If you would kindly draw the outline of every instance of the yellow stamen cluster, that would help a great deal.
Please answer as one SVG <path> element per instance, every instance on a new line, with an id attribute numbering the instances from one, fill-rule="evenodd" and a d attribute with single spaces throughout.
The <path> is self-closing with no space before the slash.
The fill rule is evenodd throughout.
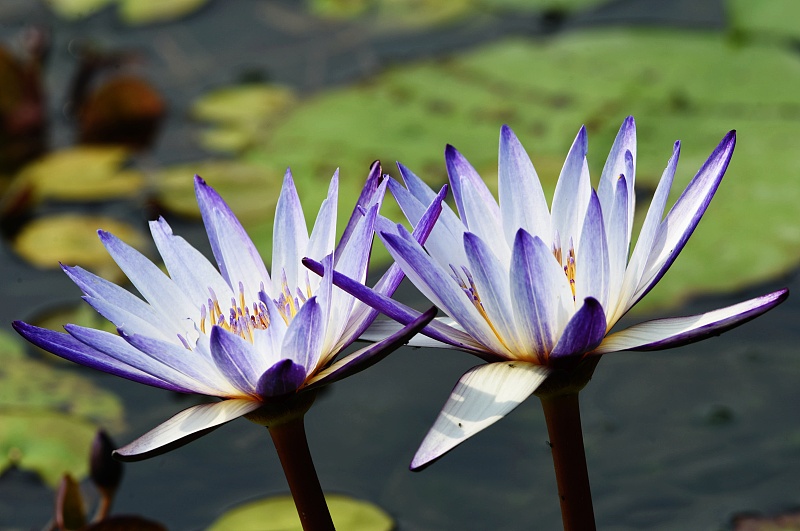
<path id="1" fill-rule="evenodd" d="M 257 329 L 266 330 L 269 326 L 270 322 L 268 309 L 262 301 L 254 302 L 250 308 L 246 303 L 243 284 L 240 283 L 238 301 L 236 297 L 231 298 L 230 308 L 228 312 L 227 318 L 220 305 L 215 293 L 211 290 L 211 296 L 208 300 L 206 305 L 201 305 L 199 327 L 202 333 L 209 333 L 214 325 L 219 326 L 253 343 L 253 331 Z"/>
<path id="2" fill-rule="evenodd" d="M 481 315 L 489 326 L 492 331 L 502 344 L 508 348 L 503 337 L 499 334 L 485 310 L 473 278 L 470 272 L 467 268 L 462 266 L 462 270 L 466 281 L 461 276 L 453 265 L 450 266 L 453 273 L 453 277 Z"/>
<path id="3" fill-rule="evenodd" d="M 556 259 L 562 267 L 569 282 L 573 297 L 575 300 L 576 292 L 575 282 L 576 268 L 576 259 L 574 247 L 570 240 L 570 247 L 565 261 L 560 245 L 554 245 L 553 249 L 553 253 Z"/>

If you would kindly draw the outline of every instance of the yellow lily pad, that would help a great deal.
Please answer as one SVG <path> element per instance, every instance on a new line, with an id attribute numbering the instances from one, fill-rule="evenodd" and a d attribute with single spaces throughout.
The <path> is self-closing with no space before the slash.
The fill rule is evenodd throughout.
<path id="1" fill-rule="evenodd" d="M 253 143 L 268 134 L 271 125 L 288 111 L 295 103 L 297 98 L 292 90 L 285 87 L 263 84 L 249 84 L 240 86 L 223 88 L 205 95 L 193 104 L 191 114 L 195 119 L 215 123 L 218 127 L 205 131 L 201 136 L 201 143 L 208 149 L 226 152 L 237 152 L 253 146 Z"/>
<path id="2" fill-rule="evenodd" d="M 65 201 L 101 201 L 118 198 L 128 198 L 140 192 L 146 183 L 142 172 L 122 168 L 129 157 L 129 151 L 121 147 L 81 146 L 53 152 L 27 165 L 18 173 L 12 186 L 15 191 L 9 193 L 13 195 L 24 194 L 30 196 L 34 202 L 49 199 Z"/>
<path id="3" fill-rule="evenodd" d="M 19 255 L 36 267 L 54 269 L 59 267 L 59 262 L 71 265 L 78 264 L 112 281 L 122 281 L 125 277 L 100 241 L 97 234 L 98 228 L 112 233 L 133 247 L 141 249 L 148 245 L 148 240 L 137 229 L 126 223 L 108 217 L 73 214 L 62 214 L 38 218 L 24 226 L 13 240 L 12 247 Z"/>
<path id="4" fill-rule="evenodd" d="M 125 22 L 132 25 L 139 25 L 157 22 L 164 22 L 181 18 L 197 10 L 207 3 L 210 0 L 167 0 L 151 1 L 131 0 L 118 0 L 120 4 L 119 10 L 120 18 Z"/>
<path id="5" fill-rule="evenodd" d="M 166 167 L 157 173 L 154 180 L 156 199 L 166 209 L 185 216 L 199 217 L 199 210 L 195 196 L 193 175 L 198 174 L 219 192 L 244 224 L 270 218 L 278 199 L 283 178 L 283 171 L 267 168 L 263 166 L 239 161 L 206 161 Z"/>
<path id="6" fill-rule="evenodd" d="M 209 527 L 207 531 L 301 531 L 302 528 L 292 496 L 277 496 L 247 503 L 231 510 L 217 520 Z M 352 531 L 391 531 L 395 526 L 393 519 L 379 507 L 366 501 L 353 499 L 347 496 L 331 494 L 325 497 L 336 529 Z"/>
<path id="7" fill-rule="evenodd" d="M 51 9 L 60 17 L 70 20 L 77 20 L 91 15 L 117 0 L 45 0 Z"/>

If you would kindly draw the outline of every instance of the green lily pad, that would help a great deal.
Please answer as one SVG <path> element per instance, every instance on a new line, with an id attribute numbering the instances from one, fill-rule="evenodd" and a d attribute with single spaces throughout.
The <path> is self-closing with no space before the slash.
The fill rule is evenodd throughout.
<path id="1" fill-rule="evenodd" d="M 344 176 L 363 183 L 363 170 L 372 159 L 383 158 L 385 170 L 393 171 L 387 161 L 399 159 L 435 187 L 447 181 L 442 152 L 446 143 L 454 144 L 476 166 L 491 187 L 495 187 L 499 127 L 504 123 L 511 125 L 529 151 L 546 190 L 551 194 L 570 144 L 581 124 L 587 124 L 590 141 L 589 163 L 596 183 L 619 124 L 628 113 L 636 116 L 638 128 L 637 190 L 653 190 L 677 139 L 684 141 L 673 198 L 680 192 L 728 130 L 738 128 L 738 146 L 728 173 L 704 220 L 668 275 L 640 306 L 640 310 L 678 303 L 689 294 L 736 289 L 780 274 L 796 266 L 800 258 L 800 226 L 796 223 L 800 192 L 795 182 L 800 165 L 794 146 L 800 107 L 800 74 L 792 51 L 764 45 L 733 46 L 724 35 L 698 32 L 607 30 L 572 34 L 541 43 L 517 39 L 488 46 L 449 60 L 428 62 L 394 69 L 358 86 L 338 89 L 301 101 L 245 159 L 275 170 L 291 163 L 304 203 L 319 205 L 325 190 L 308 176 L 318 176 L 320 167 L 339 165 Z M 401 221 L 388 201 L 383 214 Z M 643 212 L 649 202 L 648 197 L 638 205 Z"/>
<path id="2" fill-rule="evenodd" d="M 45 0 L 51 9 L 60 17 L 70 20 L 80 19 L 91 15 L 117 0 Z"/>
<path id="3" fill-rule="evenodd" d="M 129 151 L 121 147 L 80 146 L 53 152 L 25 166 L 16 176 L 8 195 L 15 196 L 23 196 L 34 202 L 50 199 L 65 201 L 101 201 L 120 198 L 129 198 L 142 190 L 145 184 L 145 179 L 142 172 L 122 168 L 129 157 Z M 13 198 L 4 198 L 4 202 L 15 202 Z"/>
<path id="4" fill-rule="evenodd" d="M 800 16 L 800 3 L 790 0 L 764 0 L 756 2 L 745 0 L 727 0 L 726 5 L 731 25 L 735 31 L 742 32 L 747 36 L 788 37 L 793 38 L 800 37 L 800 28 L 796 22 Z"/>
<path id="5" fill-rule="evenodd" d="M 264 84 L 248 84 L 240 86 L 224 88 L 208 93 L 194 103 L 191 110 L 192 117 L 199 120 L 216 123 L 217 127 L 205 130 L 201 136 L 201 143 L 210 150 L 226 152 L 238 152 L 253 146 L 254 142 L 268 134 L 272 124 L 290 109 L 295 103 L 297 98 L 291 89 L 283 87 Z"/>
<path id="6" fill-rule="evenodd" d="M 217 520 L 209 527 L 207 531 L 300 531 L 302 528 L 292 496 L 277 496 L 247 503 L 231 510 Z M 382 509 L 371 503 L 341 495 L 325 495 L 335 528 L 351 531 L 391 531 L 395 526 L 393 519 Z"/>
<path id="7" fill-rule="evenodd" d="M 108 217 L 73 214 L 63 214 L 38 218 L 24 226 L 13 240 L 12 247 L 19 255 L 35 266 L 43 268 L 54 269 L 59 267 L 59 262 L 71 265 L 78 264 L 112 281 L 119 281 L 125 278 L 122 272 L 105 249 L 98 237 L 97 230 L 102 229 L 112 233 L 133 247 L 143 249 L 148 243 L 142 233 L 128 224 Z"/>
<path id="8" fill-rule="evenodd" d="M 118 3 L 119 15 L 123 22 L 132 25 L 140 25 L 158 22 L 163 22 L 178 19 L 195 11 L 205 4 L 210 0 L 166 0 L 152 1 L 130 0 L 45 0 L 51 9 L 59 16 L 69 20 L 75 20 L 90 16 L 105 7 L 114 3 Z"/>
<path id="9" fill-rule="evenodd" d="M 210 0 L 167 0 L 151 1 L 131 0 L 117 0 L 120 2 L 119 13 L 121 20 L 131 25 L 140 25 L 158 22 L 163 22 L 178 19 L 197 10 Z"/>
<path id="10" fill-rule="evenodd" d="M 21 341 L 3 331 L 0 335 L 0 472 L 13 465 L 38 473 L 49 485 L 54 486 L 65 471 L 82 478 L 88 471 L 88 453 L 91 442 L 99 426 L 113 431 L 123 429 L 123 409 L 120 399 L 113 394 L 97 387 L 89 380 L 70 370 L 54 367 L 48 363 L 27 358 L 24 353 Z"/>

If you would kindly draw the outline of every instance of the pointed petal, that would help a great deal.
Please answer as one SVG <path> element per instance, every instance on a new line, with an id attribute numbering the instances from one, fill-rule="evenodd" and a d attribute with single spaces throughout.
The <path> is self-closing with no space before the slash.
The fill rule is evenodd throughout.
<path id="1" fill-rule="evenodd" d="M 652 247 L 642 279 L 635 295 L 635 299 L 641 299 L 660 279 L 667 271 L 683 248 L 705 212 L 723 177 L 733 153 L 736 138 L 735 131 L 731 131 L 723 139 L 675 203 L 661 224 Z"/>
<path id="2" fill-rule="evenodd" d="M 533 237 L 525 231 L 520 229 L 515 240 L 511 269 L 511 281 L 512 301 L 522 345 L 526 350 L 525 354 L 532 359 L 542 359 L 553 348 L 556 336 L 562 328 L 561 319 L 566 319 L 566 315 L 561 317 L 563 301 L 566 297 L 572 303 L 572 293 L 566 276 L 551 251 L 538 236 Z"/>
<path id="3" fill-rule="evenodd" d="M 202 217 L 219 270 L 231 288 L 237 291 L 239 282 L 243 282 L 248 296 L 255 296 L 262 282 L 268 284 L 270 279 L 263 261 L 252 241 L 228 205 L 214 189 L 207 185 L 201 177 L 195 175 L 195 190 Z"/>
<path id="4" fill-rule="evenodd" d="M 72 337 L 94 349 L 98 350 L 122 363 L 135 368 L 159 380 L 165 381 L 196 393 L 214 395 L 216 390 L 181 371 L 139 350 L 117 335 L 89 328 L 69 324 L 64 327 Z"/>
<path id="5" fill-rule="evenodd" d="M 197 308 L 205 304 L 209 296 L 209 287 L 223 301 L 228 300 L 233 294 L 230 286 L 212 264 L 201 253 L 182 238 L 174 235 L 170 227 L 162 217 L 155 221 L 150 221 L 149 226 L 155 243 L 171 278 Z"/>
<path id="6" fill-rule="evenodd" d="M 606 332 L 606 319 L 601 304 L 595 299 L 590 297 L 585 299 L 583 306 L 573 316 L 550 354 L 550 358 L 555 359 L 574 356 L 581 356 L 585 353 L 590 351 L 600 344 Z"/>
<path id="7" fill-rule="evenodd" d="M 588 149 L 588 141 L 585 126 L 582 126 L 575 138 L 562 168 L 556 187 L 553 199 L 552 214 L 552 226 L 553 234 L 558 234 L 562 244 L 569 242 L 571 237 L 574 241 L 580 234 L 592 191 L 586 156 Z M 551 232 L 531 233 L 538 235 L 546 241 Z"/>
<path id="8" fill-rule="evenodd" d="M 62 265 L 62 268 L 74 283 L 88 296 L 106 301 L 109 305 L 126 310 L 145 320 L 154 327 L 160 329 L 164 333 L 170 333 L 174 331 L 165 325 L 165 321 L 158 311 L 138 297 L 121 287 L 80 267 L 71 267 Z"/>
<path id="9" fill-rule="evenodd" d="M 210 335 L 210 348 L 213 360 L 220 371 L 231 384 L 243 393 L 251 395 L 255 394 L 255 385 L 262 372 L 254 363 L 255 353 L 251 344 L 238 336 L 218 326 L 213 326 Z"/>
<path id="10" fill-rule="evenodd" d="M 508 349 L 513 352 L 520 350 L 518 346 L 520 339 L 517 334 L 514 314 L 512 306 L 508 267 L 501 263 L 486 243 L 474 234 L 467 232 L 464 236 L 464 245 L 469 261 L 469 270 L 473 276 L 480 303 L 501 340 L 505 343 Z"/>
<path id="11" fill-rule="evenodd" d="M 603 211 L 607 224 L 605 225 L 607 233 L 609 267 L 608 288 L 608 298 L 606 303 L 609 308 L 616 308 L 620 296 L 620 292 L 623 282 L 628 259 L 631 228 L 628 224 L 628 204 L 629 200 L 626 177 L 622 175 L 616 180 L 617 186 L 614 197 L 614 201 L 610 212 Z"/>
<path id="12" fill-rule="evenodd" d="M 500 139 L 498 173 L 498 184 L 503 226 L 506 242 L 513 242 L 518 229 L 523 228 L 530 233 L 545 238 L 551 234 L 549 210 L 539 178 L 527 153 L 509 126 L 505 125 L 501 128 Z"/>
<path id="13" fill-rule="evenodd" d="M 334 271 L 333 276 L 333 284 L 375 309 L 405 326 L 422 314 L 364 285 Z M 443 324 L 438 320 L 434 320 L 421 332 L 437 340 L 473 353 L 488 354 L 486 348 L 464 332 Z M 318 274 L 322 273 L 323 268 L 321 264 L 306 258 L 303 263 L 311 270 Z M 384 339 L 384 335 L 378 339 Z"/>
<path id="14" fill-rule="evenodd" d="M 380 236 L 386 247 L 411 281 L 425 296 L 463 326 L 465 331 L 488 349 L 501 355 L 509 353 L 495 335 L 489 326 L 457 282 L 427 255 L 415 241 L 391 234 L 381 233 Z"/>
<path id="15" fill-rule="evenodd" d="M 338 256 L 342 246 L 346 245 L 351 233 L 357 222 L 362 216 L 359 207 L 365 208 L 373 202 L 381 203 L 385 189 L 384 187 L 380 192 L 380 197 L 376 196 L 382 183 L 382 168 L 379 160 L 375 160 L 370 166 L 370 170 L 364 186 L 362 189 L 358 199 L 334 253 L 334 256 Z"/>
<path id="16" fill-rule="evenodd" d="M 257 383 L 257 391 L 260 396 L 267 398 L 273 397 L 295 392 L 304 382 L 308 373 L 305 368 L 289 359 L 285 359 L 278 362 L 262 374 Z"/>
<path id="17" fill-rule="evenodd" d="M 282 356 L 304 367 L 307 373 L 314 370 L 319 359 L 324 330 L 322 310 L 315 297 L 313 297 L 304 303 L 294 318 L 290 322 L 283 341 L 282 350 Z"/>
<path id="18" fill-rule="evenodd" d="M 598 187 L 598 195 L 604 212 L 610 213 L 616 188 L 617 178 L 621 175 L 626 175 L 628 197 L 634 197 L 635 171 L 635 163 L 637 151 L 636 140 L 636 129 L 635 122 L 632 116 L 628 116 L 623 122 L 620 128 L 603 169 Z M 633 207 L 633 202 L 631 200 L 628 225 L 632 227 Z"/>
<path id="19" fill-rule="evenodd" d="M 123 461 L 137 461 L 153 457 L 172 450 L 184 445 L 207 433 L 212 429 L 261 407 L 261 402 L 247 399 L 231 399 L 218 402 L 193 406 L 177 414 L 131 443 L 115 451 L 114 456 Z"/>
<path id="20" fill-rule="evenodd" d="M 335 247 L 339 180 L 339 173 L 337 169 L 330 183 L 327 197 L 321 204 L 304 256 L 320 259 L 332 253 Z"/>
<path id="21" fill-rule="evenodd" d="M 359 350 L 336 362 L 310 379 L 307 388 L 316 387 L 329 384 L 362 371 L 380 361 L 401 346 L 407 343 L 409 339 L 419 332 L 435 317 L 437 311 L 434 306 L 413 321 L 385 339 Z"/>
<path id="22" fill-rule="evenodd" d="M 502 220 L 499 207 L 496 201 L 477 172 L 461 153 L 456 150 L 452 145 L 447 145 L 445 152 L 446 165 L 455 201 L 462 221 L 467 219 L 467 208 L 464 203 L 463 184 L 469 182 L 480 200 L 479 202 L 482 206 L 482 212 L 473 213 L 473 215 L 482 214 L 492 219 L 498 226 L 502 226 Z"/>
<path id="23" fill-rule="evenodd" d="M 130 356 L 137 361 L 133 364 L 145 370 L 141 363 L 159 370 L 168 370 L 167 374 L 172 374 L 171 378 L 187 378 L 192 381 L 199 393 L 214 396 L 234 396 L 239 394 L 235 388 L 217 369 L 208 358 L 196 350 L 193 351 L 184 346 L 136 334 L 128 334 L 123 328 L 117 329 L 124 340 L 133 347 L 133 351 L 125 351 L 121 356 Z M 95 345 L 98 349 L 104 344 L 113 345 L 117 336 L 90 329 L 84 329 L 68 324 L 67 331 L 82 341 L 103 342 Z M 112 356 L 117 356 L 114 352 L 101 348 Z"/>
<path id="24" fill-rule="evenodd" d="M 693 316 L 661 319 L 650 321 L 635 325 L 625 330 L 609 335 L 593 353 L 598 354 L 626 350 L 660 350 L 684 345 L 718 335 L 757 317 L 781 303 L 788 297 L 788 289 L 783 289 L 724 308 Z"/>
<path id="25" fill-rule="evenodd" d="M 663 173 L 652 199 L 626 270 L 625 276 L 621 290 L 619 304 L 613 316 L 607 316 L 612 324 L 618 321 L 637 301 L 633 296 L 638 287 L 657 232 L 661 223 L 675 174 L 680 153 L 680 141 L 676 141 L 673 147 L 673 152 Z"/>
<path id="26" fill-rule="evenodd" d="M 600 203 L 596 194 L 592 189 L 591 197 L 584 220 L 583 227 L 576 251 L 576 300 L 583 300 L 589 297 L 596 298 L 605 309 L 607 303 L 609 290 L 609 267 L 608 246 Z"/>
<path id="27" fill-rule="evenodd" d="M 85 295 L 82 298 L 94 309 L 101 315 L 114 324 L 119 328 L 124 328 L 131 333 L 135 333 L 157 338 L 166 341 L 177 341 L 174 330 L 165 330 L 163 326 L 157 326 L 122 307 L 115 306 L 111 304 L 106 300 Z"/>
<path id="28" fill-rule="evenodd" d="M 309 239 L 308 232 L 300 200 L 290 171 L 286 170 L 281 193 L 277 203 L 274 222 L 272 271 L 274 293 L 280 293 L 283 274 L 285 273 L 288 286 L 292 289 L 298 285 L 298 277 L 300 260 L 304 255 Z"/>
<path id="29" fill-rule="evenodd" d="M 101 241 L 109 253 L 131 282 L 148 302 L 158 311 L 162 319 L 177 329 L 181 328 L 180 323 L 181 319 L 194 317 L 196 310 L 189 299 L 180 290 L 175 283 L 160 270 L 157 266 L 138 251 L 106 231 L 98 231 Z"/>
<path id="30" fill-rule="evenodd" d="M 486 215 L 486 208 L 481 198 L 469 180 L 462 184 L 462 200 L 466 213 L 462 217 L 471 232 L 475 234 L 490 246 L 494 255 L 503 263 L 509 263 L 511 252 L 511 247 L 506 239 L 498 236 L 503 233 L 502 219 Z M 451 258 L 448 265 L 453 263 Z"/>
<path id="31" fill-rule="evenodd" d="M 482 365 L 472 369 L 462 376 L 411 462 L 410 468 L 414 470 L 422 468 L 468 438 L 494 423 L 510 412 L 535 391 L 547 375 L 547 369 L 538 365 L 517 361 L 510 361 Z"/>
<path id="32" fill-rule="evenodd" d="M 173 382 L 156 377 L 115 358 L 84 343 L 69 335 L 38 327 L 19 321 L 15 321 L 11 324 L 17 332 L 34 345 L 67 360 L 126 379 L 167 390 L 184 393 L 191 393 L 195 392 L 193 388 L 179 385 Z"/>

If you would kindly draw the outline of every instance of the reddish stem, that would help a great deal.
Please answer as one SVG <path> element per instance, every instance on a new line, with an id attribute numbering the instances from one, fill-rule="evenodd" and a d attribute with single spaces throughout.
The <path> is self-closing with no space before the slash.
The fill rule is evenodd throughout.
<path id="1" fill-rule="evenodd" d="M 561 508 L 563 526 L 565 531 L 592 531 L 596 529 L 581 426 L 578 391 L 570 393 L 540 396 L 547 425 L 555 471 Z"/>
<path id="2" fill-rule="evenodd" d="M 275 446 L 295 503 L 304 531 L 331 531 L 335 529 L 332 520 L 322 489 L 317 476 L 307 442 L 302 415 L 284 423 L 269 426 L 269 432 Z"/>

